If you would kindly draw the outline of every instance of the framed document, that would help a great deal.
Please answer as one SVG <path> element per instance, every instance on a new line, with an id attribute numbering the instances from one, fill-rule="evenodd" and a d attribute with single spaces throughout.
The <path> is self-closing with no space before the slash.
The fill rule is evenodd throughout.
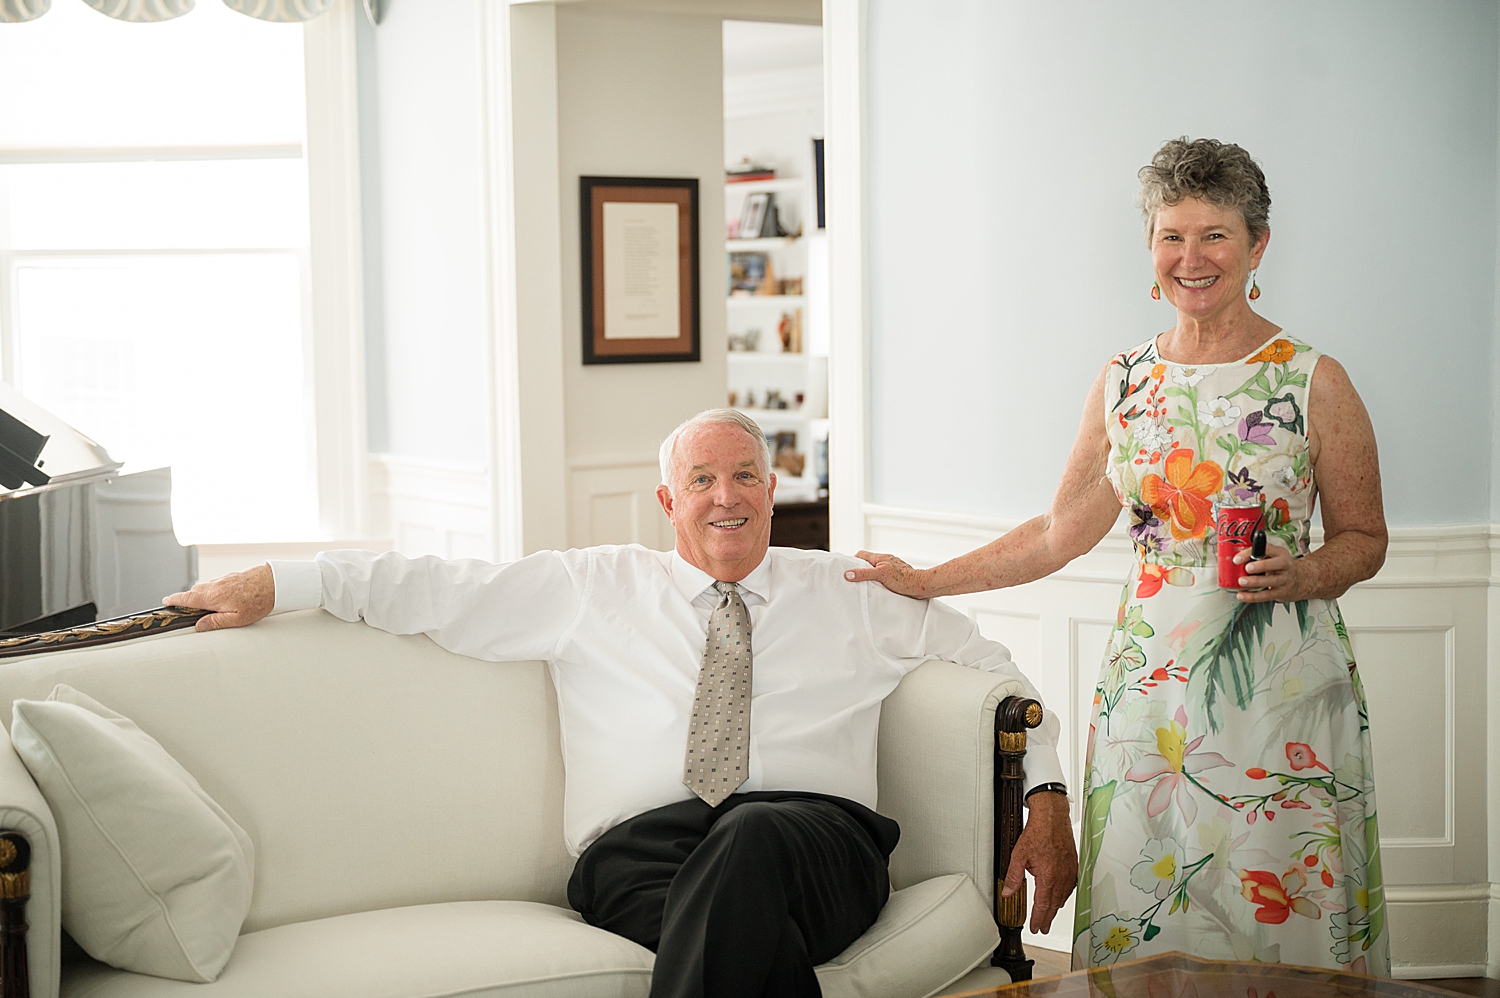
<path id="1" fill-rule="evenodd" d="M 698 180 L 694 179 L 599 177 L 580 177 L 581 265 L 583 364 L 695 361 L 700 360 Z"/>

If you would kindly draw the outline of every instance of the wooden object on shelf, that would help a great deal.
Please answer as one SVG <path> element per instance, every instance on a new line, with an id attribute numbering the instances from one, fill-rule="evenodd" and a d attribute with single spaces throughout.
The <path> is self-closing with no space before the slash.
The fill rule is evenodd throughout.
<path id="1" fill-rule="evenodd" d="M 947 998 L 1092 998 L 1103 995 L 1115 998 L 1152 998 L 1159 995 L 1191 995 L 1197 998 L 1245 998 L 1249 995 L 1284 998 L 1451 998 L 1452 992 L 1413 981 L 1402 981 L 1323 969 L 1257 962 L 1209 961 L 1175 951 L 1150 957 L 1034 981 L 1024 981 L 997 988 L 948 993 Z"/>
<path id="2" fill-rule="evenodd" d="M 829 551 L 829 525 L 828 500 L 823 498 L 813 502 L 776 503 L 771 528 L 771 544 L 776 546 Z"/>

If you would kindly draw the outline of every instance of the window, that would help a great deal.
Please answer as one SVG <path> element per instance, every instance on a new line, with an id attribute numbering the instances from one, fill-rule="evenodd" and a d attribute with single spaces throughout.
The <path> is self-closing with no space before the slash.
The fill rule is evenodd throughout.
<path id="1" fill-rule="evenodd" d="M 36 21 L 0 26 L 0 204 L 0 345 L 5 379 L 135 469 L 172 465 L 175 526 L 184 544 L 312 539 L 330 533 L 319 495 L 320 434 L 316 422 L 312 280 L 303 27 L 255 20 L 206 1 L 176 20 L 145 25 L 116 22 L 78 3 L 60 3 Z"/>

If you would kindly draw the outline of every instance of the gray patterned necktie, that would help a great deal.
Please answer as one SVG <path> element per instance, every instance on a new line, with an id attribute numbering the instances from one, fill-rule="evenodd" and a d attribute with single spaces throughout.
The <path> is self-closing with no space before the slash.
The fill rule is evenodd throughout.
<path id="1" fill-rule="evenodd" d="M 750 704 L 752 674 L 751 621 L 735 582 L 715 582 L 720 598 L 709 620 L 706 646 L 696 687 L 686 753 L 684 784 L 711 806 L 717 806 L 745 781 L 748 775 Z"/>

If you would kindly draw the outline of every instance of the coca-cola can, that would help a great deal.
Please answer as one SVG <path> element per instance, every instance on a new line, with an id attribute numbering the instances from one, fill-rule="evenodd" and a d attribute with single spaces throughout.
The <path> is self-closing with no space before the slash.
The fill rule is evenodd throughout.
<path id="1" fill-rule="evenodd" d="M 1262 521 L 1263 513 L 1259 504 L 1218 504 L 1215 510 L 1216 543 L 1218 563 L 1218 584 L 1220 588 L 1240 590 L 1239 580 L 1244 572 L 1244 566 L 1235 564 L 1234 559 L 1238 554 L 1251 548 L 1254 533 Z"/>

